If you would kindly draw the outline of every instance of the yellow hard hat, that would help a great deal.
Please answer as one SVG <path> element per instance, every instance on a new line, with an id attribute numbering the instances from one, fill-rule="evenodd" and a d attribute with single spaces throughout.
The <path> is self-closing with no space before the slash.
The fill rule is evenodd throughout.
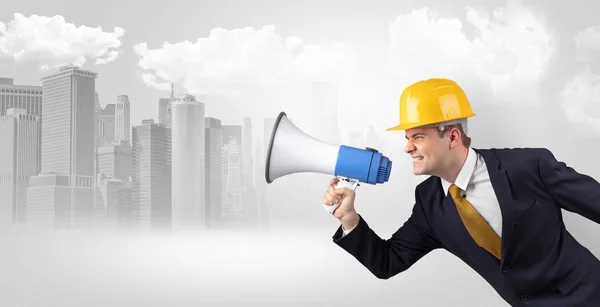
<path id="1" fill-rule="evenodd" d="M 432 79 L 422 80 L 412 84 L 405 89 L 402 94 L 399 101 L 399 117 L 400 121 L 398 125 L 389 128 L 384 131 L 406 130 L 413 128 L 471 117 L 475 115 L 464 92 L 457 83 L 451 80 L 443 78 L 430 78 Z"/>

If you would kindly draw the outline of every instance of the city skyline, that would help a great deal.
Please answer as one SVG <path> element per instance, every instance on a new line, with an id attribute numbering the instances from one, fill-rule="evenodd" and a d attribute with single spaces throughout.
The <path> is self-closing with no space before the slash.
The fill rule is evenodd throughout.
<path id="1" fill-rule="evenodd" d="M 40 78 L 41 86 L 16 84 L 11 77 L 2 77 L 4 88 L 0 107 L 8 114 L 17 113 L 30 116 L 36 123 L 41 136 L 30 140 L 41 146 L 35 147 L 32 157 L 42 160 L 38 171 L 26 178 L 27 194 L 26 201 L 18 206 L 15 199 L 11 215 L 14 223 L 59 229 L 74 228 L 128 229 L 169 231 L 180 228 L 230 229 L 268 229 L 271 219 L 289 220 L 293 217 L 269 208 L 269 204 L 264 197 L 266 190 L 264 182 L 264 156 L 275 118 L 265 118 L 264 135 L 254 133 L 252 120 L 246 116 L 240 124 L 223 125 L 220 119 L 205 114 L 205 103 L 186 93 L 176 94 L 173 88 L 169 98 L 157 97 L 155 106 L 159 112 L 159 119 L 145 119 L 140 123 L 131 123 L 130 100 L 128 94 L 120 93 L 113 102 L 101 107 L 93 82 L 100 76 L 92 71 L 70 64 L 59 68 Z M 337 86 L 335 82 L 313 82 L 312 104 L 317 109 L 322 108 L 315 115 L 334 118 L 326 127 L 314 126 L 313 133 L 323 130 L 331 130 L 325 141 L 335 143 L 341 142 L 336 120 Z M 348 136 L 356 146 L 365 147 L 367 138 L 373 144 L 378 141 L 371 124 L 371 136 L 358 135 L 356 130 Z M 41 95 L 34 105 L 19 103 Z M 15 136 L 14 140 L 18 143 L 30 136 Z M 63 146 L 62 140 L 70 135 L 70 145 Z M 17 149 L 13 148 L 11 156 L 19 157 Z M 206 172 L 207 160 L 210 165 L 210 172 Z M 2 201 L 5 212 L 9 206 Z"/>

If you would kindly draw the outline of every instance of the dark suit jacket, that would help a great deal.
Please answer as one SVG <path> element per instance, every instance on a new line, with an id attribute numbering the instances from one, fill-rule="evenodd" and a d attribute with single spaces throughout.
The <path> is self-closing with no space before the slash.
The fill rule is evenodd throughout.
<path id="1" fill-rule="evenodd" d="M 548 149 L 475 149 L 485 160 L 493 187 L 500 205 L 503 219 L 501 257 L 500 261 L 475 243 L 463 225 L 455 205 L 450 196 L 445 197 L 439 177 L 431 176 L 415 188 L 415 204 L 410 217 L 389 239 L 383 240 L 372 230 L 361 215 L 357 227 L 343 238 L 341 225 L 333 236 L 334 242 L 353 256 L 378 278 L 387 279 L 410 268 L 413 264 L 434 249 L 442 248 L 457 256 L 487 280 L 504 300 L 513 306 L 536 306 L 551 307 L 600 306 L 600 262 L 589 250 L 581 245 L 564 227 L 561 208 L 581 215 L 600 224 L 600 184 L 590 177 L 577 172 L 562 162 L 557 161 Z"/>

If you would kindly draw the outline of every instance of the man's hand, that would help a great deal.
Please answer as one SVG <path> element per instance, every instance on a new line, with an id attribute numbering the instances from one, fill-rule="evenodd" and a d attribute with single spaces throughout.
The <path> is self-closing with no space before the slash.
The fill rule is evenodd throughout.
<path id="1" fill-rule="evenodd" d="M 333 186 L 340 180 L 335 176 L 330 182 L 327 190 L 322 197 L 322 203 L 326 205 L 341 204 L 332 214 L 341 222 L 344 229 L 346 230 L 354 228 L 358 223 L 359 217 L 354 207 L 355 193 L 354 191 L 346 187 L 336 188 Z"/>

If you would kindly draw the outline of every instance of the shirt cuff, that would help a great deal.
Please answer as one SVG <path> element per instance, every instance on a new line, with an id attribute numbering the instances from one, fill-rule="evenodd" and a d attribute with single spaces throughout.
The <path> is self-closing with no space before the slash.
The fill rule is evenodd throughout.
<path id="1" fill-rule="evenodd" d="M 352 228 L 348 230 L 345 230 L 342 225 L 341 227 L 343 232 L 342 237 L 346 235 L 352 231 L 356 226 L 355 226 Z"/>

